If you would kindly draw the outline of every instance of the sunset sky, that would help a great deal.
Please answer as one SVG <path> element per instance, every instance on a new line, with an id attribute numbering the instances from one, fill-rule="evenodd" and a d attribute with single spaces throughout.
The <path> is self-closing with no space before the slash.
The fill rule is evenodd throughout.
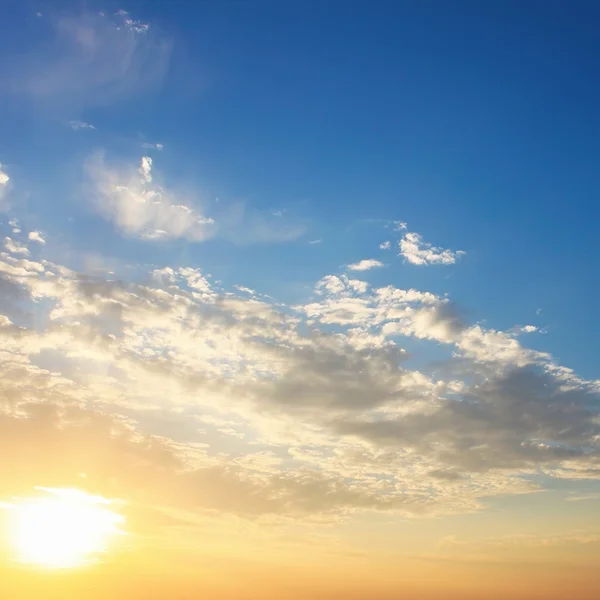
<path id="1" fill-rule="evenodd" d="M 598 239 L 600 106 L 600 7 L 596 2 L 288 1 L 4 1 L 0 27 L 0 598 L 30 598 L 377 600 L 593 600 L 600 584 L 600 354 Z"/>

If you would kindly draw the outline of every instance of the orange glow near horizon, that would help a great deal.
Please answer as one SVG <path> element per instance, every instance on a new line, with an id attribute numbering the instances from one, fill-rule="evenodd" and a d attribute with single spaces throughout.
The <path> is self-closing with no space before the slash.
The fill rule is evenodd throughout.
<path id="1" fill-rule="evenodd" d="M 17 561 L 35 566 L 53 569 L 59 569 L 79 567 L 97 560 L 98 556 L 107 551 L 115 536 L 123 533 L 119 527 L 124 523 L 124 517 L 110 509 L 111 501 L 72 489 L 36 488 L 47 494 L 41 497 L 23 499 L 7 507 L 11 512 L 9 519 L 9 541 Z"/>

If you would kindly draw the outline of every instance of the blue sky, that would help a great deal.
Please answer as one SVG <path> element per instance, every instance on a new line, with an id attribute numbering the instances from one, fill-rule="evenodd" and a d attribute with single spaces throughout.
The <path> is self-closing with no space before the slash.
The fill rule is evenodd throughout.
<path id="1" fill-rule="evenodd" d="M 502 7 L 422 5 L 382 3 L 377 10 L 342 3 L 172 2 L 129 6 L 178 42 L 172 48 L 171 67 L 152 94 L 123 91 L 117 103 L 98 106 L 92 97 L 78 100 L 53 99 L 49 108 L 30 98 L 2 98 L 2 159 L 26 170 L 29 183 L 48 189 L 75 175 L 70 164 L 100 145 L 118 156 L 134 156 L 138 139 L 159 140 L 166 146 L 155 164 L 172 180 L 182 177 L 208 196 L 245 201 L 262 210 L 281 210 L 307 225 L 305 238 L 324 239 L 319 248 L 307 248 L 302 243 L 286 244 L 275 255 L 267 248 L 219 248 L 220 264 L 234 262 L 241 267 L 249 284 L 280 284 L 280 273 L 292 260 L 296 277 L 312 282 L 322 271 L 375 252 L 382 231 L 367 220 L 403 220 L 441 246 L 466 248 L 470 257 L 445 280 L 435 273 L 403 268 L 400 260 L 391 260 L 386 277 L 414 285 L 433 285 L 469 307 L 475 320 L 486 319 L 497 328 L 529 320 L 549 330 L 543 343 L 564 361 L 592 377 L 600 337 L 591 317 L 597 285 L 592 273 L 598 255 L 594 238 L 596 209 L 595 144 L 600 128 L 594 67 L 598 57 L 592 2 L 575 11 L 559 3 L 502 3 Z M 46 18 L 34 18 L 44 7 L 29 3 L 10 6 L 13 20 L 3 33 L 4 71 L 12 72 L 19 52 L 35 53 L 53 43 L 49 21 L 72 3 L 51 3 Z M 70 212 L 34 190 L 29 202 L 57 216 Z M 95 125 L 96 131 L 71 132 L 61 120 L 83 119 Z M 264 267 L 257 273 L 242 263 L 255 255 Z M 98 224 L 87 221 L 79 235 Z M 197 249 L 203 261 L 207 248 Z"/>
<path id="2" fill-rule="evenodd" d="M 417 453 L 440 481 L 470 471 L 469 499 L 511 503 L 532 479 L 549 494 L 597 494 L 600 327 L 597 320 L 598 141 L 600 134 L 597 22 L 600 10 L 595 2 L 518 2 L 226 2 L 34 2 L 10 3 L 0 25 L 0 143 L 2 223 L 9 287 L 26 291 L 8 303 L 10 323 L 33 328 L 40 337 L 27 359 L 81 385 L 79 396 L 100 395 L 95 406 L 177 443 L 205 444 L 210 461 L 229 451 L 241 461 L 256 446 L 279 457 L 301 452 L 280 441 L 296 402 L 305 408 L 307 447 L 318 448 L 329 466 L 331 446 L 310 436 L 336 436 L 367 449 Z M 428 413 L 411 426 L 452 449 L 445 454 L 412 438 L 399 408 L 393 435 L 382 424 L 392 414 L 379 403 L 399 392 L 387 379 L 403 348 L 410 356 L 402 376 L 411 400 L 427 397 L 440 420 Z M 160 362 L 183 385 L 171 407 L 159 401 L 164 420 L 135 412 L 155 406 L 154 390 L 133 384 L 149 357 Z M 72 328 L 84 325 L 100 337 L 114 335 L 123 344 L 113 353 L 88 356 L 74 346 Z M 176 344 L 179 318 L 186 336 L 214 308 L 235 332 L 209 328 L 206 355 L 199 356 L 196 338 Z M 285 372 L 290 356 L 268 357 L 272 347 L 289 343 L 304 353 L 312 342 L 332 369 L 325 374 L 309 358 Z M 341 414 L 343 402 L 366 408 L 365 389 L 351 374 L 378 364 L 373 405 L 363 413 Z M 188 397 L 191 376 L 218 377 L 221 383 L 208 386 L 209 408 Z M 118 402 L 93 377 L 104 368 L 122 389 Z M 177 421 L 180 409 L 211 426 L 202 434 Z M 227 404 L 234 383 L 247 386 L 247 405 Z M 513 429 L 517 401 L 528 424 L 517 444 Z M 141 316 L 142 299 L 152 297 L 158 326 Z M 483 413 L 451 408 L 457 400 L 481 403 Z M 480 426 L 467 450 L 453 437 Z M 180 313 L 182 298 L 199 305 L 186 322 Z M 328 355 L 343 338 L 345 367 Z M 522 449 L 546 443 L 553 460 Z M 316 388 L 302 389 L 295 376 L 304 369 Z M 477 454 L 475 441 L 490 438 L 490 455 Z M 273 311 L 249 334 L 256 311 Z M 424 483 L 412 473 L 407 479 L 421 495 Z M 280 467 L 291 474 L 308 455 Z M 86 276 L 98 284 L 95 293 L 81 286 Z M 274 430 L 277 448 L 260 446 Z M 580 413 L 557 415 L 571 401 Z M 564 463 L 563 450 L 577 456 L 576 464 Z M 334 473 L 347 478 L 352 471 L 346 463 Z M 570 501 L 557 511 L 566 516 L 573 506 Z M 54 335 L 68 336 L 53 349 Z M 232 421 L 222 430 L 215 419 Z M 281 390 L 268 387 L 281 377 Z"/>

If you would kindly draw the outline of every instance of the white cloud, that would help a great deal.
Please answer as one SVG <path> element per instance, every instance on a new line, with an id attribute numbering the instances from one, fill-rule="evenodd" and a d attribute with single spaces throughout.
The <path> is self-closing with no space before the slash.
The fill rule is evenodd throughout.
<path id="1" fill-rule="evenodd" d="M 152 179 L 152 173 L 151 175 L 152 167 L 152 158 L 145 156 L 141 158 L 141 161 L 139 171 L 142 176 L 142 183 L 151 183 Z"/>
<path id="2" fill-rule="evenodd" d="M 70 127 L 75 131 L 78 131 L 84 129 L 89 129 L 94 130 L 95 126 L 87 122 L 80 120 L 71 120 L 69 123 Z"/>
<path id="3" fill-rule="evenodd" d="M 290 220 L 250 209 L 243 203 L 213 205 L 211 217 L 204 214 L 194 195 L 186 194 L 186 201 L 181 198 L 182 194 L 157 183 L 153 159 L 148 156 L 143 156 L 136 168 L 132 165 L 115 168 L 106 164 L 102 155 L 98 154 L 88 159 L 85 165 L 91 198 L 98 213 L 115 224 L 118 229 L 127 234 L 147 240 L 182 238 L 194 242 L 201 242 L 217 236 L 237 244 L 278 243 L 295 240 L 305 232 L 305 226 Z"/>
<path id="4" fill-rule="evenodd" d="M 21 245 L 17 242 L 13 240 L 9 237 L 4 237 L 4 246 L 10 253 L 17 254 L 29 255 L 29 251 L 26 247 Z"/>
<path id="5" fill-rule="evenodd" d="M 375 268 L 380 268 L 385 265 L 380 261 L 375 259 L 363 259 L 356 263 L 350 264 L 347 268 L 354 271 L 364 271 L 369 270 Z"/>
<path id="6" fill-rule="evenodd" d="M 146 142 L 142 144 L 142 148 L 152 150 L 152 149 L 156 150 L 160 150 L 159 151 L 164 149 L 164 145 L 161 143 L 150 143 Z"/>
<path id="7" fill-rule="evenodd" d="M 97 156 L 87 161 L 86 168 L 95 205 L 100 214 L 112 222 L 122 231 L 127 234 L 150 240 L 165 238 L 183 238 L 193 241 L 204 241 L 214 235 L 214 220 L 203 215 L 195 208 L 181 202 L 171 190 L 153 184 L 152 169 L 152 158 L 142 157 L 139 168 L 119 171 L 108 167 L 101 156 Z"/>
<path id="8" fill-rule="evenodd" d="M 520 332 L 525 333 L 532 333 L 538 331 L 538 327 L 537 327 L 533 325 L 525 325 L 520 328 Z"/>
<path id="9" fill-rule="evenodd" d="M 389 250 L 391 247 L 391 243 L 389 240 L 380 244 L 379 248 L 382 250 Z"/>
<path id="10" fill-rule="evenodd" d="M 0 162 L 0 210 L 6 210 L 8 207 L 5 205 L 4 200 L 8 189 L 10 178 L 6 172 L 2 164 Z"/>
<path id="11" fill-rule="evenodd" d="M 450 301 L 425 291 L 388 286 L 373 289 L 365 282 L 342 275 L 326 275 L 316 284 L 314 302 L 292 308 L 256 297 L 252 290 L 224 291 L 201 268 L 172 265 L 137 271 L 134 282 L 84 276 L 62 265 L 6 255 L 0 256 L 0 365 L 8 412 L 0 412 L 0 450 L 17 458 L 3 467 L 20 469 L 33 454 L 20 451 L 42 434 L 50 446 L 62 449 L 55 458 L 74 470 L 79 456 L 88 456 L 97 442 L 99 460 L 85 469 L 100 488 L 107 472 L 118 479 L 124 494 L 144 493 L 156 503 L 250 515 L 274 514 L 290 518 L 311 515 L 334 519 L 364 510 L 393 511 L 416 515 L 479 510 L 483 497 L 535 491 L 528 476 L 537 473 L 565 479 L 596 478 L 600 475 L 598 389 L 544 355 L 521 346 L 514 334 L 464 325 Z M 417 370 L 402 347 L 403 338 L 413 338 L 411 353 L 419 353 L 423 344 L 440 343 L 448 356 L 432 369 Z M 42 354 L 62 367 L 48 372 L 35 362 Z M 20 309 L 36 315 L 31 328 Z M 140 186 L 140 173 L 133 167 L 131 176 Z M 8 475 L 0 479 L 0 488 L 12 480 Z M 19 326 L 13 324 L 12 313 L 19 314 Z"/>
<path id="12" fill-rule="evenodd" d="M 312 240 L 308 240 L 310 241 L 308 243 L 312 245 L 320 244 L 322 243 L 322 239 L 316 239 Z"/>
<path id="13" fill-rule="evenodd" d="M 430 243 L 424 242 L 421 235 L 417 233 L 409 232 L 404 235 L 400 241 L 399 245 L 400 249 L 400 255 L 404 257 L 408 262 L 415 265 L 454 264 L 459 257 L 463 256 L 465 252 L 461 250 L 455 251 L 432 246 Z"/>
<path id="14" fill-rule="evenodd" d="M 43 237 L 40 231 L 30 231 L 28 235 L 28 239 L 36 242 L 43 245 L 46 244 L 46 240 Z"/>

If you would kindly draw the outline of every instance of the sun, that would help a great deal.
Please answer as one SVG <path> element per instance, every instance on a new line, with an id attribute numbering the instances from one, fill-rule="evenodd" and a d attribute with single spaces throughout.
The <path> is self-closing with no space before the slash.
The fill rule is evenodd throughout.
<path id="1" fill-rule="evenodd" d="M 12 505 L 9 526 L 10 541 L 18 561 L 47 568 L 70 568 L 80 566 L 97 560 L 99 555 L 107 551 L 114 536 L 122 533 L 120 526 L 124 521 L 124 517 L 110 510 L 112 501 L 71 489 L 35 488 L 39 491 L 44 492 L 44 496 L 25 500 Z"/>

